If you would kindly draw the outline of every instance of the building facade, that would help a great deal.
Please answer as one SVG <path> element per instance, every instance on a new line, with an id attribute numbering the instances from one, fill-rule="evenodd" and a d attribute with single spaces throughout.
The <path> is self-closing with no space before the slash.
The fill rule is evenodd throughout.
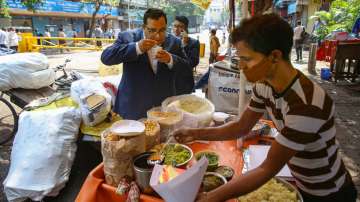
<path id="1" fill-rule="evenodd" d="M 288 20 L 289 24 L 293 27 L 295 27 L 297 22 L 297 21 L 301 21 L 303 26 L 305 26 L 307 32 L 311 33 L 311 32 L 313 28 L 314 21 L 309 18 L 314 15 L 316 11 L 323 10 L 328 10 L 330 4 L 330 0 L 275 0 L 274 3 L 274 9 L 279 15 Z"/>
<path id="2" fill-rule="evenodd" d="M 47 0 L 37 8 L 35 12 L 28 11 L 26 7 L 21 2 L 21 0 L 7 0 L 7 4 L 9 8 L 9 12 L 11 16 L 11 26 L 15 27 L 30 27 L 33 31 L 37 30 L 38 32 L 43 34 L 47 28 L 49 30 L 52 36 L 57 36 L 59 28 L 63 28 L 68 37 L 70 36 L 74 29 L 80 37 L 84 37 L 86 32 L 89 28 L 92 15 L 95 9 L 94 4 L 88 3 L 68 1 L 58 0 Z M 102 25 L 106 23 L 108 28 L 118 29 L 123 14 L 118 7 L 102 6 L 101 7 L 96 16 L 97 24 Z"/>

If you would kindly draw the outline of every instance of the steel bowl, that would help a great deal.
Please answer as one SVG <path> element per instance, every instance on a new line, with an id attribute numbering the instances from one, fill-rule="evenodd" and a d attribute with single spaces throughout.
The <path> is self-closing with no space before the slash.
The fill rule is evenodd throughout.
<path id="1" fill-rule="evenodd" d="M 295 192 L 297 196 L 298 202 L 303 202 L 303 200 L 302 196 L 296 187 L 290 183 L 285 180 L 280 178 L 281 177 L 274 177 L 277 182 L 281 183 L 291 191 Z"/>
<path id="2" fill-rule="evenodd" d="M 174 165 L 176 166 L 174 167 L 182 167 L 186 166 L 193 157 L 194 154 L 193 153 L 192 149 L 186 145 L 177 143 L 170 143 L 167 145 L 173 145 L 177 144 L 184 148 L 190 152 L 190 156 L 189 159 L 188 159 L 182 163 Z"/>
<path id="3" fill-rule="evenodd" d="M 206 172 L 203 179 L 204 181 L 205 176 L 212 176 L 210 175 L 218 177 L 223 181 L 223 185 L 227 183 L 227 181 L 225 177 L 218 173 L 214 172 Z M 221 184 L 219 187 L 222 186 Z"/>

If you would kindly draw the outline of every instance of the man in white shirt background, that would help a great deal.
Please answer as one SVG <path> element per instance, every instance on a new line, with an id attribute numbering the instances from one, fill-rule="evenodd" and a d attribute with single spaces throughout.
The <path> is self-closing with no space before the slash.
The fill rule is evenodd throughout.
<path id="1" fill-rule="evenodd" d="M 5 28 L 1 28 L 3 29 L 0 29 L 0 48 L 7 48 L 6 43 L 7 45 L 7 33 Z"/>
<path id="2" fill-rule="evenodd" d="M 304 26 L 301 25 L 301 21 L 299 21 L 298 20 L 297 25 L 294 29 L 294 34 L 293 39 L 295 43 L 295 46 L 297 58 L 296 61 L 302 61 L 302 48 L 304 39 L 302 35 L 302 34 L 305 30 Z"/>
<path id="3" fill-rule="evenodd" d="M 19 50 L 18 49 L 19 42 L 19 38 L 16 32 L 15 33 L 15 29 L 11 27 L 12 28 L 9 28 L 8 36 L 7 39 L 9 48 L 15 51 Z"/>

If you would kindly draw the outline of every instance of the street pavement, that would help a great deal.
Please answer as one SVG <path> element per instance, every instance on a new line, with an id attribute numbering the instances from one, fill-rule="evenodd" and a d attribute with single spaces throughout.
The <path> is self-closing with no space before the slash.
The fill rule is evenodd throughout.
<path id="1" fill-rule="evenodd" d="M 358 190 L 360 191 L 360 149 L 359 145 L 360 141 L 360 82 L 353 84 L 346 81 L 341 81 L 336 84 L 331 81 L 325 81 L 320 79 L 320 68 L 328 66 L 325 62 L 317 62 L 316 69 L 318 75 L 312 75 L 307 72 L 308 51 L 304 51 L 304 62 L 300 63 L 293 63 L 295 67 L 307 75 L 313 80 L 323 87 L 335 102 L 336 110 L 337 140 L 340 146 L 340 152 Z M 102 161 L 101 153 L 92 145 L 88 143 L 79 141 L 78 150 L 69 181 L 64 189 L 60 193 L 58 197 L 52 198 L 47 198 L 43 201 L 50 201 L 69 202 L 74 200 L 86 177 L 91 170 Z M 97 71 L 100 65 L 100 59 L 101 52 L 87 51 L 75 51 L 62 54 L 53 54 L 49 55 L 49 62 L 51 67 L 61 64 L 68 58 L 73 59 L 67 68 L 71 69 L 75 69 L 88 75 L 97 75 Z M 201 58 L 200 63 L 197 68 L 195 76 L 197 78 L 207 71 L 208 66 L 209 46 L 208 39 L 209 37 L 207 29 L 200 34 L 190 35 L 195 38 L 199 35 L 200 42 L 206 44 L 205 57 Z M 2 183 L 6 176 L 10 163 L 11 142 L 4 146 L 0 146 L 0 180 Z M 2 191 L 0 197 L 0 201 L 7 201 Z M 222 44 L 221 50 L 225 50 L 226 44 Z M 218 32 L 219 39 L 221 39 L 222 33 Z M 291 58 L 294 59 L 294 51 Z M 360 193 L 357 200 L 360 201 Z M 3 189 L 1 182 L 0 189 Z"/>

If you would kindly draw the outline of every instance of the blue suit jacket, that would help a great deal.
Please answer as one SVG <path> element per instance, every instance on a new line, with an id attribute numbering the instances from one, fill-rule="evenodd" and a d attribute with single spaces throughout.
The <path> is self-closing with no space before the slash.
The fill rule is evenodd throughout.
<path id="1" fill-rule="evenodd" d="M 190 71 L 186 71 L 189 69 L 186 69 L 177 73 L 175 82 L 176 90 L 177 95 L 186 94 L 188 94 L 192 92 L 194 87 L 194 80 L 193 71 L 195 67 L 199 64 L 199 51 L 200 45 L 199 41 L 192 38 L 189 38 L 188 44 L 184 47 L 185 52 L 189 60 L 190 67 L 191 67 Z"/>
<path id="2" fill-rule="evenodd" d="M 136 42 L 140 41 L 143 37 L 143 29 L 138 29 L 136 30 L 119 33 L 118 38 L 114 44 L 104 50 L 101 56 L 101 61 L 107 65 L 113 65 L 123 63 L 123 75 L 118 90 L 118 94 L 115 103 L 114 111 L 121 115 L 124 119 L 137 119 L 146 117 L 146 111 L 153 107 L 161 105 L 161 102 L 166 98 L 170 96 L 176 95 L 175 82 L 175 74 L 179 71 L 191 69 L 187 61 L 187 58 L 181 46 L 181 41 L 172 35 L 168 34 L 166 37 L 165 41 L 162 45 L 163 49 L 171 53 L 173 60 L 173 66 L 170 70 L 166 64 L 158 62 L 157 67 L 157 74 L 153 73 L 147 53 L 139 55 L 136 52 Z"/>

